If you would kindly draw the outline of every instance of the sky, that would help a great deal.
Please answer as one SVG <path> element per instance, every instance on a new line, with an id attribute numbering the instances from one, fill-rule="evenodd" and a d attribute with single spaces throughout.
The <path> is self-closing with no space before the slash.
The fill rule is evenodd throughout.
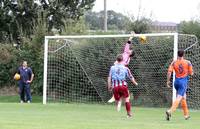
<path id="1" fill-rule="evenodd" d="M 144 16 L 150 18 L 155 21 L 156 20 L 163 22 L 173 22 L 178 23 L 181 21 L 186 21 L 190 20 L 195 19 L 196 16 L 200 17 L 200 0 L 107 0 L 107 10 L 113 10 L 116 12 L 118 12 L 131 17 L 133 16 L 135 17 L 140 16 Z M 104 0 L 96 0 L 95 5 L 93 8 L 93 11 L 98 12 L 104 9 Z"/>

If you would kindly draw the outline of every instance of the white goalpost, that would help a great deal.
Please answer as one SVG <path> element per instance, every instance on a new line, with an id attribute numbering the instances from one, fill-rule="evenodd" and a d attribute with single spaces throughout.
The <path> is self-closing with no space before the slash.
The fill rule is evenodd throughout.
<path id="1" fill-rule="evenodd" d="M 128 34 L 124 34 L 122 35 L 88 35 L 66 36 L 45 36 L 44 53 L 44 65 L 43 88 L 43 104 L 50 102 L 106 102 L 111 95 L 106 88 L 106 78 L 108 74 L 108 70 L 113 63 L 116 55 L 120 53 L 124 43 L 132 35 Z M 140 84 L 138 88 L 134 88 L 129 85 L 130 90 L 133 94 L 135 100 L 137 99 L 139 104 L 144 105 L 149 102 L 150 102 L 157 106 L 162 106 L 174 100 L 175 100 L 176 94 L 175 89 L 171 90 L 166 88 L 166 78 L 168 66 L 172 60 L 177 58 L 177 52 L 179 48 L 187 50 L 187 58 L 195 54 L 199 54 L 197 40 L 196 36 L 192 35 L 181 35 L 177 33 L 150 33 L 148 34 L 135 34 L 132 46 L 136 54 L 131 61 L 129 67 Z M 137 38 L 143 35 L 147 37 L 147 43 L 141 43 Z M 175 75 L 173 75 L 173 80 L 175 79 Z M 195 57 L 195 59 L 200 57 Z"/>
<path id="2" fill-rule="evenodd" d="M 174 36 L 174 46 L 173 59 L 176 60 L 177 59 L 178 45 L 178 33 L 175 33 Z M 173 90 L 171 91 L 173 91 L 172 95 L 173 93 L 172 98 L 172 102 L 174 102 L 176 98 L 176 91 L 174 85 L 175 78 L 175 74 L 173 71 Z"/>

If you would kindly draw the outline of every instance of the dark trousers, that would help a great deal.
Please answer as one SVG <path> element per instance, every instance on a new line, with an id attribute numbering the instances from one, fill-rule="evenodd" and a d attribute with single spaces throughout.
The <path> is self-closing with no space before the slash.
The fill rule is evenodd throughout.
<path id="1" fill-rule="evenodd" d="M 20 99 L 25 102 L 26 101 L 31 101 L 32 99 L 30 87 L 30 84 L 29 83 L 19 82 L 19 91 Z M 26 100 L 25 98 L 26 96 Z"/>

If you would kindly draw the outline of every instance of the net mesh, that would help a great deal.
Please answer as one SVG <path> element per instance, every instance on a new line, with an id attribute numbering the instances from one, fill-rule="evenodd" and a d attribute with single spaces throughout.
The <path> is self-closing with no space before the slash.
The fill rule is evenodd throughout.
<path id="1" fill-rule="evenodd" d="M 117 54 L 122 53 L 123 46 L 129 37 L 115 37 L 111 38 L 105 37 L 97 38 L 73 38 L 60 40 L 54 39 L 49 40 L 48 45 L 48 50 L 47 89 L 47 102 L 106 102 L 113 95 L 107 89 L 107 79 L 110 67 L 113 65 Z M 156 36 L 147 36 L 147 42 L 142 44 L 136 36 L 133 40 L 132 48 L 135 52 L 135 56 L 130 61 L 129 67 L 137 81 L 139 85 L 136 87 L 129 82 L 128 86 L 131 94 L 131 100 L 133 105 L 156 106 L 162 107 L 170 105 L 172 100 L 172 89 L 166 88 L 166 75 L 168 67 L 173 58 L 173 54 L 174 36 Z M 198 65 L 200 60 L 199 59 L 200 55 L 199 50 L 199 44 L 196 44 L 186 51 L 186 59 L 189 59 L 193 64 L 195 71 L 195 75 L 190 80 L 190 87 L 187 92 L 189 101 L 189 106 L 193 108 L 199 108 L 200 102 L 197 101 L 200 99 L 199 92 L 200 94 L 200 85 L 199 81 L 200 69 Z M 184 49 L 189 47 L 197 41 L 196 36 L 186 35 L 178 35 L 179 45 L 178 47 Z"/>
<path id="2" fill-rule="evenodd" d="M 178 44 L 179 49 L 186 49 L 185 54 L 185 58 L 191 61 L 192 65 L 193 65 L 194 75 L 191 77 L 190 78 L 188 86 L 187 95 L 187 101 L 190 108 L 196 109 L 200 109 L 200 75 L 200 46 L 198 42 L 196 37 L 191 35 L 179 35 L 179 46 Z"/>
<path id="3" fill-rule="evenodd" d="M 91 83 L 88 79 L 87 77 L 87 73 L 85 73 L 83 68 L 81 66 L 76 58 L 73 54 L 73 52 L 69 46 L 65 41 L 64 41 L 53 40 L 49 42 L 48 50 L 49 48 L 48 57 L 48 66 L 47 70 L 48 74 L 47 83 L 47 100 L 51 102 L 93 102 L 101 100 L 97 93 L 93 86 L 91 88 Z"/>

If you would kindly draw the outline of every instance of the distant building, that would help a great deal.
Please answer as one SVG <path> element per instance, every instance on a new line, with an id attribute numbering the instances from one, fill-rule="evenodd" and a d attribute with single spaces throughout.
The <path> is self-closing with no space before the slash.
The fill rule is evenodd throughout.
<path id="1" fill-rule="evenodd" d="M 165 32 L 177 32 L 178 24 L 177 23 L 169 22 L 164 22 L 154 21 L 150 27 L 150 30 L 153 32 L 162 32 L 160 33 Z"/>

